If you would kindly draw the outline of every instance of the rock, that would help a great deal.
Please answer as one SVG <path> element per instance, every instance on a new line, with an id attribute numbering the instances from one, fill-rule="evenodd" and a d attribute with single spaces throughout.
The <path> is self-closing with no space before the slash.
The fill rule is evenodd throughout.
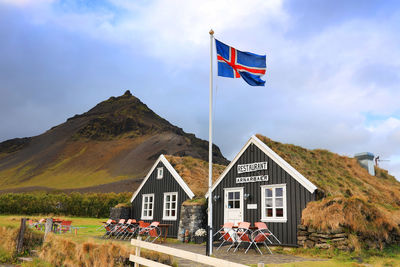
<path id="1" fill-rule="evenodd" d="M 297 235 L 300 236 L 308 236 L 309 234 L 309 232 L 300 230 L 300 231 L 297 232 Z"/>
<path id="2" fill-rule="evenodd" d="M 307 231 L 307 226 L 306 226 L 299 224 L 297 227 L 297 229 L 303 231 Z"/>
<path id="3" fill-rule="evenodd" d="M 336 234 L 335 234 L 331 237 L 334 238 L 339 238 L 346 237 L 347 239 L 348 235 L 347 233 L 338 233 Z"/>
<path id="4" fill-rule="evenodd" d="M 309 233 L 313 233 L 317 232 L 317 230 L 313 228 L 309 227 L 308 230 Z"/>
<path id="5" fill-rule="evenodd" d="M 324 249 L 328 249 L 332 246 L 330 244 L 324 243 L 320 244 L 322 243 L 319 243 L 314 246 L 317 248 Z"/>
<path id="6" fill-rule="evenodd" d="M 346 238 L 342 237 L 340 238 L 332 238 L 331 241 L 334 242 L 338 242 L 342 241 L 347 240 Z"/>
<path id="7" fill-rule="evenodd" d="M 304 244 L 304 247 L 307 248 L 313 248 L 315 244 L 316 243 L 310 240 L 306 240 Z"/>
<path id="8" fill-rule="evenodd" d="M 320 238 L 327 239 L 328 239 L 331 237 L 327 234 L 317 234 L 316 236 Z"/>
<path id="9" fill-rule="evenodd" d="M 319 241 L 319 238 L 314 236 L 310 236 L 308 237 L 310 241 L 311 240 L 315 242 Z"/>
<path id="10" fill-rule="evenodd" d="M 307 238 L 306 236 L 298 236 L 297 240 L 298 239 L 299 241 L 303 241 L 308 239 Z"/>

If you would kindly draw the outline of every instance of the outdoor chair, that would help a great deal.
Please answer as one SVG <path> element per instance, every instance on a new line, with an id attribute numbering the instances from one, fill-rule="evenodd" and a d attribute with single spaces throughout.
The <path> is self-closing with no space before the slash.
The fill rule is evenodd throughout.
<path id="1" fill-rule="evenodd" d="M 113 229 L 110 235 L 109 234 L 109 238 L 116 237 L 120 232 L 121 231 L 123 230 L 124 226 L 126 220 L 124 219 L 120 219 Z"/>
<path id="2" fill-rule="evenodd" d="M 46 221 L 47 220 L 43 218 L 39 220 L 39 222 L 35 225 L 36 229 L 40 230 L 44 230 Z"/>
<path id="3" fill-rule="evenodd" d="M 234 223 L 230 222 L 226 222 L 221 228 L 214 236 L 217 234 L 220 234 L 220 239 L 222 239 L 222 241 L 218 248 L 216 249 L 219 250 L 225 242 L 226 243 L 232 243 L 230 247 L 229 247 L 227 251 L 229 251 L 232 246 L 234 245 L 236 238 L 235 239 L 236 233 L 233 229 L 233 227 Z"/>
<path id="4" fill-rule="evenodd" d="M 31 218 L 30 220 L 29 218 L 28 223 L 29 228 L 33 228 L 37 226 L 36 225 L 39 223 L 35 223 Z"/>
<path id="5" fill-rule="evenodd" d="M 125 222 L 126 223 L 122 225 L 115 237 L 116 239 L 118 238 L 122 239 L 127 233 L 127 231 L 128 227 L 132 226 L 133 221 L 136 222 L 135 220 L 129 219 Z"/>
<path id="6" fill-rule="evenodd" d="M 104 235 L 103 234 L 102 238 L 106 238 L 107 236 L 111 235 L 111 234 L 113 230 L 116 225 L 115 221 L 114 221 L 111 219 L 109 219 L 104 225 L 104 227 L 106 231 Z"/>
<path id="7" fill-rule="evenodd" d="M 131 219 L 129 223 L 125 229 L 125 234 L 120 238 L 125 240 L 126 239 L 133 236 L 138 228 L 139 228 L 137 223 L 135 219 Z"/>
<path id="8" fill-rule="evenodd" d="M 280 240 L 272 233 L 264 222 L 256 222 L 255 225 L 259 230 L 263 230 L 265 233 L 269 233 L 270 234 L 266 236 L 271 236 L 280 244 L 281 244 Z M 272 244 L 272 243 L 270 240 L 269 242 Z"/>
<path id="9" fill-rule="evenodd" d="M 145 222 L 143 221 L 139 221 L 138 232 L 139 235 L 141 235 L 142 231 L 146 228 L 150 226 L 150 223 Z"/>
<path id="10" fill-rule="evenodd" d="M 271 237 L 271 234 L 265 223 L 261 222 L 256 222 L 255 225 L 258 229 L 253 232 L 251 238 L 253 242 L 253 243 L 260 254 L 263 254 L 257 244 L 260 243 L 264 244 L 265 248 L 266 247 L 270 254 L 272 254 L 272 252 L 266 243 L 266 241 L 267 241 L 272 244 L 272 241 L 268 238 Z"/>
<path id="11" fill-rule="evenodd" d="M 69 231 L 71 231 L 72 221 L 61 221 L 61 222 L 58 227 L 57 232 L 60 233 L 65 233 Z"/>
<path id="12" fill-rule="evenodd" d="M 152 243 L 156 241 L 161 235 L 161 229 L 158 227 L 160 223 L 155 221 L 154 221 L 147 227 L 141 230 L 139 234 L 142 235 L 147 235 L 147 238 L 143 241 L 150 241 L 151 238 L 153 238 Z"/>
<path id="13" fill-rule="evenodd" d="M 249 245 L 246 250 L 245 253 L 247 253 L 253 242 L 251 238 L 252 233 L 250 229 L 249 230 L 250 224 L 249 222 L 240 222 L 236 231 L 237 243 L 238 243 L 234 251 L 235 252 L 238 250 L 239 246 L 243 243 L 249 243 Z"/>

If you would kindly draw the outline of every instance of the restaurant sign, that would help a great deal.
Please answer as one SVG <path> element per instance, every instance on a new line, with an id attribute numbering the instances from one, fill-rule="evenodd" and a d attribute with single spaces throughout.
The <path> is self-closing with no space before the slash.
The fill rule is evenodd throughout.
<path id="1" fill-rule="evenodd" d="M 239 174 L 242 173 L 257 171 L 262 170 L 267 170 L 267 162 L 258 162 L 254 163 L 246 164 L 237 165 L 237 171 Z"/>
<path id="2" fill-rule="evenodd" d="M 242 183 L 259 182 L 265 182 L 269 180 L 269 179 L 268 175 L 261 175 L 259 176 L 241 177 L 237 177 L 236 179 L 236 183 Z"/>

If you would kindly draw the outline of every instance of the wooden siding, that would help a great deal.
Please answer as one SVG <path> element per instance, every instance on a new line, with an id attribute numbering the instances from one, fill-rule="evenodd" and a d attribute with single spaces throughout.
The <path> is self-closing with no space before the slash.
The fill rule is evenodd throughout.
<path id="1" fill-rule="evenodd" d="M 232 167 L 221 182 L 213 191 L 213 196 L 219 195 L 220 199 L 216 201 L 213 200 L 213 228 L 216 232 L 224 222 L 224 188 L 244 187 L 244 194 L 250 194 L 249 200 L 243 200 L 243 220 L 252 223 L 261 221 L 261 185 L 286 184 L 287 219 L 287 223 L 271 222 L 267 223 L 268 227 L 277 237 L 281 241 L 283 245 L 293 246 L 297 246 L 297 225 L 300 223 L 302 211 L 308 202 L 315 200 L 315 193 L 312 194 L 263 152 L 255 144 L 251 144 Z M 264 162 L 268 162 L 268 169 L 264 170 L 239 174 L 237 172 L 237 165 L 258 162 Z M 261 182 L 243 183 L 237 184 L 235 178 L 240 177 L 244 177 L 268 174 L 269 178 L 268 182 Z M 257 209 L 247 209 L 247 204 L 257 204 Z"/>
<path id="2" fill-rule="evenodd" d="M 168 237 L 177 237 L 180 217 L 180 211 L 182 202 L 183 202 L 189 198 L 187 195 L 168 170 L 161 161 L 160 161 L 155 169 L 154 169 L 149 178 L 141 189 L 132 203 L 132 217 L 138 221 L 141 220 L 142 204 L 142 194 L 150 194 L 154 193 L 154 199 L 153 220 L 142 220 L 146 222 L 157 221 L 163 224 L 173 224 L 168 230 Z M 164 192 L 178 192 L 177 213 L 177 220 L 162 220 L 163 212 Z M 163 167 L 163 179 L 156 179 L 157 173 L 157 168 Z"/>

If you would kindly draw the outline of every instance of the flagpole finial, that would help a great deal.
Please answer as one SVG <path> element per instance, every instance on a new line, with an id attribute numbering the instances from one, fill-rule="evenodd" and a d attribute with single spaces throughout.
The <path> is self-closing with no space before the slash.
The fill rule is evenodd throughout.
<path id="1" fill-rule="evenodd" d="M 210 35 L 213 35 L 214 33 L 215 32 L 211 29 L 209 32 Z"/>

